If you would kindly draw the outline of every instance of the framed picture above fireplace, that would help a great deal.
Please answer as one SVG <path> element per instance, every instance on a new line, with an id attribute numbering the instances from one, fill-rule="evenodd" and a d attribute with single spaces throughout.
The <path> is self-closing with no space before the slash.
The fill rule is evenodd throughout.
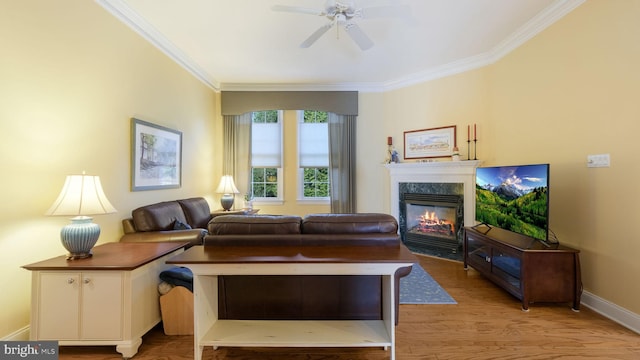
<path id="1" fill-rule="evenodd" d="M 452 156 L 456 143 L 456 126 L 450 126 L 427 129 L 407 131 L 404 132 L 404 159 L 418 159 L 429 158 L 448 157 Z"/>

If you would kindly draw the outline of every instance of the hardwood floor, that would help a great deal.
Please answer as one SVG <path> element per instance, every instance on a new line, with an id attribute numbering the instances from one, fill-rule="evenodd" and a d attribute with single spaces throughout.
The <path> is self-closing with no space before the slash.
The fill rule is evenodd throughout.
<path id="1" fill-rule="evenodd" d="M 397 338 L 396 359 L 401 360 L 449 360 L 521 359 L 640 359 L 640 335 L 625 328 L 586 308 L 577 313 L 572 311 L 569 304 L 533 304 L 528 312 L 522 312 L 519 301 L 484 278 L 472 268 L 465 272 L 462 263 L 419 255 L 421 266 L 459 303 L 455 305 L 400 305 L 400 321 L 396 334 Z M 354 349 L 346 348 L 314 349 L 300 348 L 223 348 L 216 350 L 206 348 L 202 359 L 213 360 L 259 360 L 263 359 L 312 360 L 380 360 L 389 358 L 388 352 L 377 348 Z M 137 355 L 132 359 L 145 360 L 172 360 L 193 359 L 193 336 L 165 336 L 159 325 L 146 335 Z M 120 359 L 113 346 L 99 347 L 61 347 L 59 359 L 83 359 L 110 360 Z"/>

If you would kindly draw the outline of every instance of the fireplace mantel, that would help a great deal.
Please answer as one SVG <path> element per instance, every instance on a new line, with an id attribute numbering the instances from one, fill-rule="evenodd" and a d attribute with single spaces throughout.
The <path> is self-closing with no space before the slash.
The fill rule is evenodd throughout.
<path id="1" fill-rule="evenodd" d="M 448 161 L 428 162 L 394 163 L 385 165 L 390 175 L 390 196 L 391 214 L 397 219 L 399 219 L 399 183 L 460 183 L 464 184 L 464 226 L 473 226 L 475 219 L 475 170 L 482 162 L 478 160 L 468 160 L 466 161 Z"/>

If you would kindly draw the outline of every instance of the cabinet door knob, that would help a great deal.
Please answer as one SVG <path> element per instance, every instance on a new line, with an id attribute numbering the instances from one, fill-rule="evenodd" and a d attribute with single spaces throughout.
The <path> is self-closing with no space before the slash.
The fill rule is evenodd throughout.
<path id="1" fill-rule="evenodd" d="M 68 278 L 67 283 L 69 284 L 73 284 L 75 281 L 76 280 L 72 278 Z"/>
<path id="2" fill-rule="evenodd" d="M 83 281 L 84 284 L 89 284 L 91 281 L 91 279 L 89 278 L 84 278 Z"/>

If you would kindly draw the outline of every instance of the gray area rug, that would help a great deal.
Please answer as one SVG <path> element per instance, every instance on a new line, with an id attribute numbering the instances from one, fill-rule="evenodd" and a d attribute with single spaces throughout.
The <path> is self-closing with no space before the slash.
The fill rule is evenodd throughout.
<path id="1" fill-rule="evenodd" d="M 400 279 L 400 304 L 458 304 L 420 265 L 415 263 L 410 274 Z"/>

